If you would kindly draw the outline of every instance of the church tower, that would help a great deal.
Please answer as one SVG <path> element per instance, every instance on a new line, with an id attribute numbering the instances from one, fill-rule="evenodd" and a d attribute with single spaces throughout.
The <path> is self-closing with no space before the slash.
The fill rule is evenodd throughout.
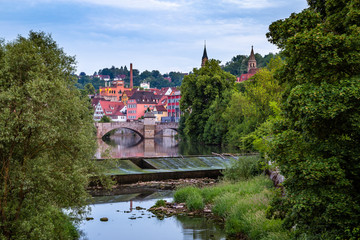
<path id="1" fill-rule="evenodd" d="M 203 67 L 208 59 L 206 48 L 206 42 L 205 40 L 204 46 L 204 50 L 203 54 L 202 59 L 201 67 Z"/>
<path id="2" fill-rule="evenodd" d="M 255 74 L 257 70 L 257 64 L 254 53 L 253 49 L 253 45 L 251 51 L 251 52 L 248 63 L 248 73 Z"/>

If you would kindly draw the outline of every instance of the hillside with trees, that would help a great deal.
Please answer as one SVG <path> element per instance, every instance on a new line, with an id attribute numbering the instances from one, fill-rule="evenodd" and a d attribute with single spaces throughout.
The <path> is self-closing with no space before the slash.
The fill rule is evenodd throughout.
<path id="1" fill-rule="evenodd" d="M 173 87 L 180 86 L 184 77 L 186 74 L 178 72 L 171 72 L 166 74 L 162 74 L 157 70 L 148 71 L 148 70 L 141 72 L 137 69 L 133 69 L 133 85 L 139 87 L 141 82 L 148 82 L 152 88 Z M 76 86 L 80 89 L 84 89 L 87 84 L 92 84 L 96 90 L 104 86 L 104 81 L 100 79 L 97 75 L 109 75 L 112 81 L 115 77 L 119 77 L 125 80 L 125 85 L 130 86 L 130 72 L 125 65 L 119 68 L 112 66 L 111 68 L 107 68 L 101 69 L 97 72 L 92 75 L 88 75 L 84 72 L 80 73 Z M 170 82 L 169 77 L 171 80 Z"/>
<path id="2" fill-rule="evenodd" d="M 176 72 L 172 71 L 168 73 L 162 74 L 157 70 L 148 71 L 148 70 L 141 72 L 137 69 L 133 69 L 133 85 L 139 87 L 141 82 L 149 82 L 151 87 L 159 89 L 163 87 L 176 87 L 181 85 L 184 77 L 187 73 Z M 110 76 L 111 81 L 116 77 L 120 77 L 124 80 L 126 85 L 130 86 L 130 72 L 127 66 L 121 66 L 120 68 L 113 66 L 110 68 L 104 68 L 97 71 L 99 72 L 94 72 L 93 75 L 88 75 L 84 72 L 79 73 L 79 78 L 76 85 L 79 89 L 84 89 L 87 84 L 92 84 L 96 90 L 100 88 L 98 87 L 104 86 L 104 81 L 97 77 L 94 76 L 99 75 L 106 75 Z M 221 66 L 223 70 L 237 76 L 247 72 L 247 67 L 249 56 L 245 55 L 238 55 L 233 57 L 230 61 Z M 260 68 L 267 66 L 271 59 L 275 58 L 279 54 L 274 54 L 270 53 L 264 56 L 256 52 L 255 57 L 257 61 L 257 66 Z M 171 81 L 168 80 L 169 77 Z"/>
<path id="3" fill-rule="evenodd" d="M 249 56 L 245 55 L 237 55 L 232 58 L 232 59 L 221 66 L 223 70 L 232 74 L 236 76 L 239 76 L 244 73 L 247 73 L 247 68 L 248 64 Z M 276 54 L 270 53 L 264 56 L 264 57 L 260 54 L 259 53 L 255 53 L 255 58 L 257 62 L 257 67 L 260 68 L 266 67 L 268 63 L 269 64 L 270 60 L 274 58 L 280 54 Z"/>

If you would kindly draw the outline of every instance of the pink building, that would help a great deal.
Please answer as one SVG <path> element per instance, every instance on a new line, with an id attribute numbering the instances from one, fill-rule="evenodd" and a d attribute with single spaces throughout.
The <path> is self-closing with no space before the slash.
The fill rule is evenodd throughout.
<path id="1" fill-rule="evenodd" d="M 175 122 L 179 122 L 180 116 L 181 116 L 180 105 L 179 103 L 181 98 L 181 93 L 179 90 L 175 90 L 177 91 L 172 92 L 172 94 L 168 96 L 168 106 L 167 104 L 168 118 L 169 116 L 171 120 L 169 121 Z"/>
<path id="2" fill-rule="evenodd" d="M 146 91 L 137 91 L 130 97 L 129 98 L 127 102 L 127 120 L 131 121 L 132 120 L 136 120 L 144 116 L 146 110 L 148 109 L 152 110 L 154 106 L 158 105 L 159 102 L 161 98 L 161 96 L 156 95 L 152 92 Z"/>

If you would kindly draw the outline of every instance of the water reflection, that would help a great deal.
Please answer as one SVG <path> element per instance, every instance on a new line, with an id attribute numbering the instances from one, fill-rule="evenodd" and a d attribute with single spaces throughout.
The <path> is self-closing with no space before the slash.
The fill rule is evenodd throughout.
<path id="1" fill-rule="evenodd" d="M 182 155 L 210 155 L 214 152 L 218 153 L 222 153 L 226 152 L 231 153 L 235 153 L 237 149 L 232 149 L 219 146 L 208 146 L 204 145 L 178 141 L 172 133 L 167 133 L 166 136 L 159 135 L 154 138 L 156 139 L 143 139 L 138 135 L 131 131 L 126 129 L 119 129 L 102 139 L 98 139 L 98 149 L 96 154 L 96 158 L 117 158 L 140 157 L 174 157 Z"/>

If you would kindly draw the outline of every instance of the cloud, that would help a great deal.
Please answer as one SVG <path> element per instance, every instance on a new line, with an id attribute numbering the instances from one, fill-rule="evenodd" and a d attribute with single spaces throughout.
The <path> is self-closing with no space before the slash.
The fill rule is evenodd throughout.
<path id="1" fill-rule="evenodd" d="M 271 4 L 269 0 L 222 0 L 222 2 L 228 4 L 232 4 L 242 9 L 260 9 L 272 7 L 276 6 L 276 4 L 274 2 L 274 0 Z"/>
<path id="2" fill-rule="evenodd" d="M 154 0 L 120 0 L 122 1 L 116 0 L 76 0 L 74 1 L 85 3 L 108 6 L 116 8 L 131 9 L 153 10 L 165 10 L 176 9 L 181 6 L 180 5 L 179 3 L 175 2 L 166 1 Z"/>

